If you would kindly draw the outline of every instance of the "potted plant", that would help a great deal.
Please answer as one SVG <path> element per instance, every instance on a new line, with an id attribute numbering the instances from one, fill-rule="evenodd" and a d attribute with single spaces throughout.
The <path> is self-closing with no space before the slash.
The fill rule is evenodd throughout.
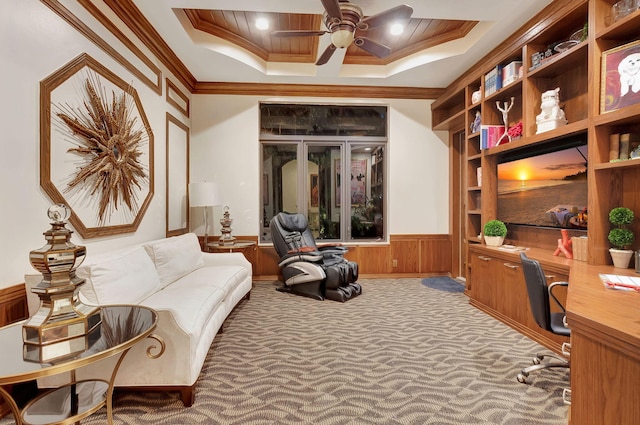
<path id="1" fill-rule="evenodd" d="M 489 220 L 484 226 L 483 233 L 486 245 L 491 246 L 501 246 L 507 233 L 507 227 L 502 221 L 498 220 Z"/>
<path id="2" fill-rule="evenodd" d="M 633 232 L 626 227 L 632 223 L 634 219 L 634 213 L 629 208 L 621 207 L 616 207 L 611 210 L 609 214 L 609 220 L 614 227 L 610 231 L 608 235 L 608 240 L 614 247 L 609 250 L 615 267 L 622 268 L 628 268 L 633 251 L 628 248 L 633 244 L 635 237 Z"/>

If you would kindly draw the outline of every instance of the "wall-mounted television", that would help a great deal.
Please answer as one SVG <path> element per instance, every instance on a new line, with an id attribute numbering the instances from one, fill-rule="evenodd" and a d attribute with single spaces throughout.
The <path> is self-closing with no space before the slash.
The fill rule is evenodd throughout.
<path id="1" fill-rule="evenodd" d="M 497 171 L 498 175 L 497 218 L 508 224 L 571 229 L 586 229 L 588 220 L 587 207 L 587 152 L 586 135 L 582 138 L 551 143 L 543 146 L 508 153 L 500 158 Z"/>

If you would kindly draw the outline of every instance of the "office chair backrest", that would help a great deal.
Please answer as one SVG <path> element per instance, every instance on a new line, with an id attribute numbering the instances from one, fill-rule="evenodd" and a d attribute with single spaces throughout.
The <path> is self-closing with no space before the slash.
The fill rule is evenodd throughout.
<path id="1" fill-rule="evenodd" d="M 543 329 L 551 331 L 550 318 L 550 303 L 547 282 L 542 267 L 538 261 L 528 258 L 523 251 L 520 256 L 529 299 L 530 307 L 536 323 Z"/>

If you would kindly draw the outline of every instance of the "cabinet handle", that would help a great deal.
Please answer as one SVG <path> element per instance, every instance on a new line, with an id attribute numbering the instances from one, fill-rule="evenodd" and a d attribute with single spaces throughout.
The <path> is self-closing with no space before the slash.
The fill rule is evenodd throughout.
<path id="1" fill-rule="evenodd" d="M 479 259 L 483 261 L 490 261 L 491 259 L 490 257 L 482 256 L 478 256 L 478 260 Z"/>
<path id="2" fill-rule="evenodd" d="M 518 265 L 511 263 L 503 263 L 504 266 L 511 269 L 518 269 Z"/>

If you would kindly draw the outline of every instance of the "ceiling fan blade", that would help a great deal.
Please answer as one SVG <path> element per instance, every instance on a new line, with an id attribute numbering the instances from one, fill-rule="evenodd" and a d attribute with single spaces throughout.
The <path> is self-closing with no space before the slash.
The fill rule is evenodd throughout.
<path id="1" fill-rule="evenodd" d="M 359 29 L 364 30 L 382 25 L 389 24 L 399 21 L 409 20 L 413 12 L 412 6 L 404 5 L 400 5 L 368 17 L 362 20 L 358 26 Z"/>
<path id="2" fill-rule="evenodd" d="M 282 30 L 278 31 L 273 31 L 271 34 L 272 36 L 285 37 L 313 36 L 321 36 L 327 33 L 327 31 L 321 30 Z"/>
<path id="3" fill-rule="evenodd" d="M 359 37 L 354 40 L 354 42 L 356 45 L 369 53 L 379 58 L 384 58 L 390 55 L 392 49 L 387 46 L 379 43 L 367 38 L 363 37 Z"/>
<path id="4" fill-rule="evenodd" d="M 324 8 L 328 16 L 333 19 L 338 21 L 342 21 L 343 17 L 341 9 L 339 4 L 339 0 L 321 0 Z"/>
<path id="5" fill-rule="evenodd" d="M 316 65 L 323 65 L 327 63 L 332 56 L 333 54 L 336 50 L 337 49 L 335 45 L 331 44 L 324 50 L 324 51 L 321 56 L 320 56 L 316 62 Z"/>

